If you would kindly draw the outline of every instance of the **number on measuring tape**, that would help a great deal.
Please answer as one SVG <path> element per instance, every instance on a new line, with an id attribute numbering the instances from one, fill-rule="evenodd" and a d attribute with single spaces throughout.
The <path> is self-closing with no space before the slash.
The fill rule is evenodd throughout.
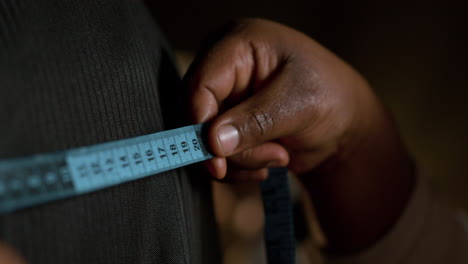
<path id="1" fill-rule="evenodd" d="M 59 152 L 42 154 L 21 158 L 4 160 L 0 161 L 0 213 L 10 212 L 15 210 L 98 190 L 119 184 L 212 158 L 212 155 L 208 153 L 202 138 L 203 125 L 195 125 L 138 137 Z M 288 186 L 287 168 L 275 168 L 269 170 L 269 178 L 261 184 L 262 194 L 264 200 L 265 216 L 265 235 L 268 263 L 295 264 L 294 232 L 291 203 Z"/>
<path id="2" fill-rule="evenodd" d="M 40 154 L 34 156 L 0 161 L 0 213 L 11 211 L 50 201 L 72 196 L 97 190 L 191 164 L 197 162 L 212 158 L 212 155 L 208 153 L 201 137 L 203 125 L 199 124 L 128 139 L 68 150 L 63 152 Z"/>

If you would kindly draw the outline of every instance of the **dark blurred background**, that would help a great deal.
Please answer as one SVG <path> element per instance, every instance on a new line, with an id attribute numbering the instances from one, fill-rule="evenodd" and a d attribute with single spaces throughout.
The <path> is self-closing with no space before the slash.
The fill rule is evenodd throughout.
<path id="1" fill-rule="evenodd" d="M 441 1 L 333 1 L 295 0 L 281 1 L 277 0 L 199 1 L 167 1 L 163 3 L 154 0 L 149 2 L 160 25 L 181 59 L 182 67 L 186 66 L 206 36 L 231 19 L 242 17 L 260 17 L 278 21 L 304 32 L 330 49 L 352 65 L 366 77 L 393 113 L 408 146 L 417 161 L 420 174 L 428 178 L 434 188 L 452 203 L 468 210 L 468 153 L 468 51 L 468 1 L 457 0 Z M 244 199 L 239 193 L 246 195 L 245 187 L 216 186 L 214 191 L 218 197 L 217 211 L 230 211 L 225 220 L 228 226 L 223 232 L 239 233 L 235 228 L 233 208 L 239 207 Z M 241 259 L 231 260 L 227 257 L 225 263 L 246 263 Z M 225 250 L 229 250 L 229 244 L 234 242 L 224 240 Z M 251 215 L 255 208 L 243 208 Z M 252 207 L 252 199 L 248 197 L 247 207 Z"/>

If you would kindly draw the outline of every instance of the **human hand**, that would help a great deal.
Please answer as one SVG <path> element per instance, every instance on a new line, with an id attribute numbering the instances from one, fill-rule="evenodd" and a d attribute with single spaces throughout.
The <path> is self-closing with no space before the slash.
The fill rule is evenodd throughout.
<path id="1" fill-rule="evenodd" d="M 196 123 L 212 121 L 208 133 L 208 142 L 212 151 L 217 157 L 206 163 L 213 176 L 218 179 L 237 180 L 261 180 L 267 177 L 267 167 L 286 166 L 298 175 L 310 193 L 316 207 L 319 219 L 333 251 L 341 254 L 359 250 L 377 240 L 395 222 L 405 204 L 412 187 L 413 177 L 412 163 L 389 116 L 364 79 L 351 67 L 313 40 L 303 34 L 285 26 L 269 21 L 254 19 L 235 23 L 222 33 L 221 37 L 198 56 L 185 77 L 185 81 L 190 91 L 191 112 Z"/>
<path id="2" fill-rule="evenodd" d="M 312 170 L 330 157 L 352 151 L 353 141 L 360 140 L 357 130 L 365 131 L 369 129 L 372 111 L 376 108 L 375 99 L 363 78 L 350 67 L 330 52 L 308 37 L 294 30 L 273 22 L 261 20 L 245 20 L 232 26 L 221 39 L 198 57 L 186 76 L 191 92 L 191 102 L 193 118 L 196 123 L 212 121 L 208 138 L 212 151 L 219 157 L 208 162 L 214 177 L 220 179 L 224 178 L 227 171 L 227 159 L 230 164 L 228 173 L 233 177 L 249 174 L 255 179 L 263 179 L 266 175 L 265 167 L 286 165 L 297 174 L 303 174 Z"/>

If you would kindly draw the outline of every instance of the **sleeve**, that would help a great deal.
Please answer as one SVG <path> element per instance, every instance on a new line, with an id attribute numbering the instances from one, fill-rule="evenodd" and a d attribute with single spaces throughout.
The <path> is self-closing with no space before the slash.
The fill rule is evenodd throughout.
<path id="1" fill-rule="evenodd" d="M 419 179 L 415 189 L 406 208 L 398 221 L 390 232 L 378 242 L 366 250 L 356 255 L 344 257 L 328 257 L 327 263 L 334 264 L 372 264 L 376 263 L 385 264 L 405 264 L 414 263 L 437 264 L 443 263 L 460 264 L 468 264 L 468 219 L 466 214 L 459 210 L 452 208 L 445 204 L 433 194 L 427 185 L 423 180 Z"/>

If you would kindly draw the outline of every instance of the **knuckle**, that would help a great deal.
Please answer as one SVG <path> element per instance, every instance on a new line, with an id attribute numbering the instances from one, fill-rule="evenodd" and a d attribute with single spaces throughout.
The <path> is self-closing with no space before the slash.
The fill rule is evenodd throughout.
<path id="1" fill-rule="evenodd" d="M 275 126 L 275 122 L 274 113 L 270 111 L 266 111 L 259 108 L 255 108 L 247 112 L 247 118 L 246 127 L 244 127 L 243 132 L 248 134 L 255 140 L 259 140 L 263 138 L 267 135 L 269 131 L 273 130 Z"/>

